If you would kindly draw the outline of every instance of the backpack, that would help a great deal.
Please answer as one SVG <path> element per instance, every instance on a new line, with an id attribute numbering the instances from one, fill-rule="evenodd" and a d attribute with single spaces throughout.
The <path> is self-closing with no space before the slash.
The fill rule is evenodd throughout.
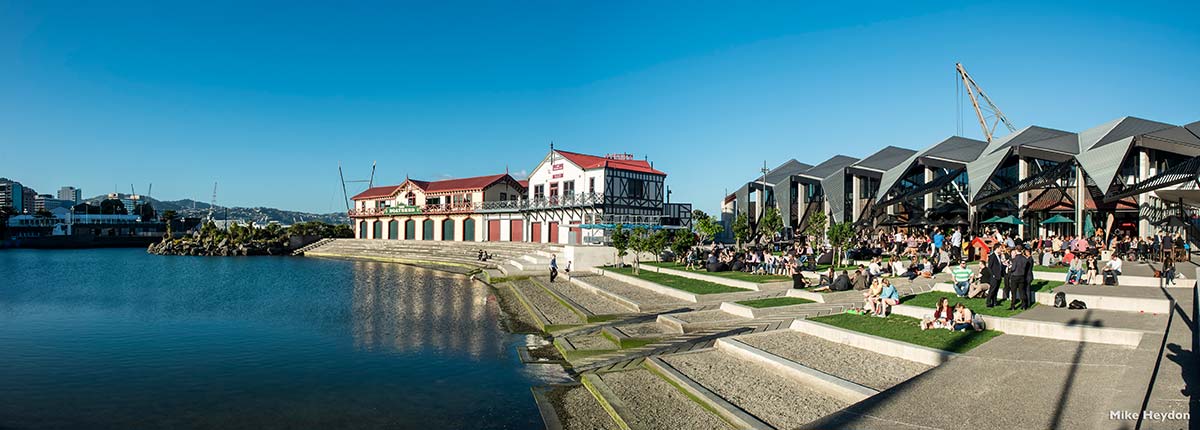
<path id="1" fill-rule="evenodd" d="M 1066 300 L 1065 293 L 1060 291 L 1054 294 L 1054 301 L 1053 306 L 1056 308 L 1062 308 L 1067 306 Z"/>
<path id="2" fill-rule="evenodd" d="M 1079 300 L 1072 300 L 1068 306 L 1069 309 L 1081 310 L 1082 309 L 1087 309 L 1087 307 L 1085 303 Z"/>

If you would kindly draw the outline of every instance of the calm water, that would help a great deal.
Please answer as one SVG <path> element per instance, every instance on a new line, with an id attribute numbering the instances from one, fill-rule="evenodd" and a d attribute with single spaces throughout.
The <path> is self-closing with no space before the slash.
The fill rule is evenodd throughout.
<path id="1" fill-rule="evenodd" d="M 300 258 L 213 258 L 152 256 L 138 250 L 29 251 L 0 250 L 0 429 L 55 428 L 540 428 L 541 422 L 528 387 L 555 377 L 547 366 L 521 366 L 514 348 L 526 342 L 526 337 L 503 332 L 499 309 L 487 287 L 462 277 L 399 265 Z"/>

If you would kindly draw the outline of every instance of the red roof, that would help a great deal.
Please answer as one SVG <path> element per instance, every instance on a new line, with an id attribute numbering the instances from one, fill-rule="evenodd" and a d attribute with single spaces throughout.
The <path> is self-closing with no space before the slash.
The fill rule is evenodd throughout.
<path id="1" fill-rule="evenodd" d="M 412 179 L 406 180 L 428 193 L 441 193 L 457 191 L 464 191 L 482 189 L 487 187 L 506 178 L 513 180 L 507 173 L 494 175 L 433 181 L 425 181 Z M 371 199 L 389 197 L 395 194 L 403 184 L 396 185 L 373 187 L 354 196 L 353 200 Z M 521 186 L 527 186 L 527 182 Z"/>
<path id="2" fill-rule="evenodd" d="M 370 199 L 388 197 L 395 194 L 401 186 L 399 185 L 390 185 L 386 186 L 372 187 L 352 197 L 352 200 Z"/>
<path id="3" fill-rule="evenodd" d="M 667 176 L 666 173 L 655 169 L 645 160 L 620 160 L 583 154 L 569 152 L 560 150 L 554 150 L 558 153 L 573 163 L 586 170 L 598 168 L 609 168 Z"/>
<path id="4" fill-rule="evenodd" d="M 527 179 L 525 180 L 519 180 L 517 181 L 520 186 L 524 188 L 528 188 L 529 182 L 529 180 Z"/>

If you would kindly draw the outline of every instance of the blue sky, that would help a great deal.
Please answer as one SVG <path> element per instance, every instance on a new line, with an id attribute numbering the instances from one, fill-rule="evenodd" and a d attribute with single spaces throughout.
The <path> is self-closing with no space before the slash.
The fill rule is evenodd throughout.
<path id="1" fill-rule="evenodd" d="M 533 169 L 553 140 L 559 148 L 591 153 L 632 152 L 668 172 L 674 199 L 713 212 L 724 193 L 755 175 L 765 159 L 772 167 L 791 157 L 813 165 L 837 153 L 861 157 L 889 144 L 918 150 L 957 132 L 954 62 L 961 61 L 1018 127 L 1035 124 L 1074 132 L 1126 115 L 1179 124 L 1200 120 L 1200 3 L 885 2 L 847 5 L 721 2 L 389 2 L 344 4 L 217 2 L 166 2 L 2 2 L 0 12 L 0 173 L 44 192 L 74 184 L 90 195 L 154 183 L 155 198 L 209 200 L 214 180 L 220 182 L 218 204 L 267 206 L 317 212 L 344 210 L 336 163 L 341 160 L 350 178 L 365 178 L 377 159 L 376 183 L 469 176 Z M 963 111 L 965 136 L 981 137 L 969 111 Z"/>

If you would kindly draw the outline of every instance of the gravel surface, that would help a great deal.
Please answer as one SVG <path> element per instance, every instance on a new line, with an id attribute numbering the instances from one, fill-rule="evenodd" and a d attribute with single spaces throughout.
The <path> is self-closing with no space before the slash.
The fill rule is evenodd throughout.
<path id="1" fill-rule="evenodd" d="M 618 347 L 611 341 L 597 333 L 598 334 L 567 336 L 565 339 L 578 350 L 614 350 Z"/>
<path id="2" fill-rule="evenodd" d="M 615 430 L 619 428 L 609 415 L 587 389 L 581 385 L 557 387 L 549 392 L 548 396 L 555 409 L 564 430 Z"/>
<path id="3" fill-rule="evenodd" d="M 779 330 L 770 332 L 738 337 L 737 340 L 757 348 L 820 371 L 881 391 L 912 378 L 932 368 L 927 365 L 856 348 L 792 330 Z"/>
<path id="4" fill-rule="evenodd" d="M 629 371 L 604 374 L 602 378 L 616 396 L 620 398 L 629 409 L 630 416 L 623 417 L 633 428 L 651 430 L 704 429 L 731 429 L 726 422 L 708 411 L 661 378 L 644 369 Z"/>
<path id="5" fill-rule="evenodd" d="M 675 306 L 686 305 L 687 303 L 679 299 L 655 293 L 643 288 L 638 287 L 604 276 L 589 276 L 582 279 L 586 283 L 611 292 L 638 303 L 644 306 Z"/>
<path id="6" fill-rule="evenodd" d="M 513 283 L 514 288 L 518 288 L 525 297 L 534 306 L 542 312 L 551 324 L 580 324 L 583 322 L 579 316 L 564 306 L 554 298 L 546 291 L 539 286 L 528 280 L 520 280 Z"/>
<path id="7" fill-rule="evenodd" d="M 678 313 L 670 314 L 674 317 L 689 323 L 728 321 L 733 321 L 740 320 L 745 318 L 719 310 L 707 310 L 703 311 Z"/>
<path id="8" fill-rule="evenodd" d="M 551 284 L 548 277 L 539 277 L 537 280 L 557 293 L 568 298 L 596 315 L 624 314 L 633 312 L 633 310 L 585 289 L 574 284 L 561 279 Z"/>
<path id="9" fill-rule="evenodd" d="M 846 407 L 848 403 L 808 387 L 796 380 L 782 376 L 768 368 L 753 362 L 742 360 L 722 351 L 712 350 L 704 352 L 663 356 L 662 359 L 689 377 L 733 404 L 777 428 L 796 428 L 816 419 Z"/>
<path id="10" fill-rule="evenodd" d="M 620 325 L 616 327 L 618 329 L 629 337 L 636 338 L 641 338 L 660 337 L 671 333 L 666 328 L 656 322 L 639 323 L 624 325 Z"/>
<path id="11" fill-rule="evenodd" d="M 499 305 L 504 315 L 503 321 L 505 326 L 510 332 L 519 333 L 537 333 L 541 332 L 534 319 L 527 311 L 511 289 L 502 286 L 492 288 L 498 300 Z"/>

